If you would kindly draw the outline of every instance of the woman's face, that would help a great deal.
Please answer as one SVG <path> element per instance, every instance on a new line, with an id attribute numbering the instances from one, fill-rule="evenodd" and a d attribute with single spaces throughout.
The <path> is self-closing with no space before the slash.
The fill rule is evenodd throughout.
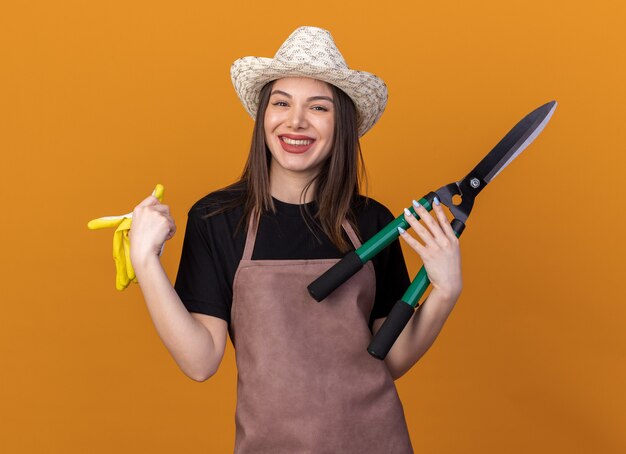
<path id="1" fill-rule="evenodd" d="M 330 154 L 334 130 L 334 105 L 332 91 L 327 83 L 315 79 L 294 77 L 278 79 L 273 85 L 264 119 L 264 127 L 267 145 L 272 155 L 272 172 L 294 172 L 313 177 Z"/>

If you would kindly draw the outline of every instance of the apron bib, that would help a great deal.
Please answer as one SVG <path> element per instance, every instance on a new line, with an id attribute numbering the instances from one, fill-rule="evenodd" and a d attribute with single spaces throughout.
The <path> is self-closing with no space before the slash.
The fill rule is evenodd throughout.
<path id="1" fill-rule="evenodd" d="M 235 454 L 242 454 L 323 454 L 327 453 L 356 454 L 402 454 L 413 453 L 401 403 L 391 376 L 384 362 L 372 357 L 366 350 L 371 338 L 368 323 L 375 297 L 375 275 L 373 265 L 369 261 L 358 273 L 319 304 L 308 294 L 307 285 L 334 264 L 338 259 L 288 260 L 252 260 L 257 228 L 251 217 L 243 255 L 234 278 L 230 333 L 235 349 L 238 374 Z M 349 224 L 344 220 L 343 227 L 355 248 L 361 247 L 358 238 Z"/>

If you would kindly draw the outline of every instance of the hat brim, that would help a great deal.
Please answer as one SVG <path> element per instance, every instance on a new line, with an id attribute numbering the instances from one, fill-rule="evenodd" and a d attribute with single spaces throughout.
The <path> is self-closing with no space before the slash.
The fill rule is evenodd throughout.
<path id="1" fill-rule="evenodd" d="M 342 89 L 353 101 L 357 111 L 357 127 L 359 136 L 363 136 L 380 118 L 385 109 L 388 97 L 387 87 L 381 79 L 371 73 L 345 68 L 336 68 L 330 69 L 326 66 L 315 66 L 308 62 L 301 63 L 297 62 L 287 63 L 272 58 L 254 57 L 244 57 L 235 61 L 231 67 L 231 78 L 236 91 L 247 112 L 256 120 L 257 111 L 262 87 L 271 81 L 286 77 L 308 77 L 324 81 Z"/>

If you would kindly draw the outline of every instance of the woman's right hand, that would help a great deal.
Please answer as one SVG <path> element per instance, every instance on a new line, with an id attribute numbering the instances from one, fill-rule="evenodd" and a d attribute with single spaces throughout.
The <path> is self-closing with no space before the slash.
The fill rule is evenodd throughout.
<path id="1" fill-rule="evenodd" d="M 133 216 L 131 228 L 129 232 L 130 240 L 130 253 L 131 261 L 135 269 L 148 258 L 152 256 L 158 256 L 165 241 L 173 237 L 176 231 L 176 226 L 174 221 L 170 214 L 168 205 L 161 204 L 155 196 L 149 196 L 136 206 L 133 211 Z"/>

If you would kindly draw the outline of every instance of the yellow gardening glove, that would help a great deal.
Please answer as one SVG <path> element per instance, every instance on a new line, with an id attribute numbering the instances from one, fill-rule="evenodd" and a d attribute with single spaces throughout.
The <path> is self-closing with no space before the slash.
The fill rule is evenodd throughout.
<path id="1" fill-rule="evenodd" d="M 132 282 L 137 282 L 134 270 L 130 260 L 130 243 L 129 232 L 132 222 L 132 212 L 118 216 L 111 216 L 103 217 L 89 221 L 87 227 L 91 230 L 113 227 L 116 227 L 113 238 L 113 256 L 116 268 L 116 289 L 122 291 Z M 164 188 L 162 184 L 157 184 L 152 194 L 161 202 L 163 201 Z"/>

